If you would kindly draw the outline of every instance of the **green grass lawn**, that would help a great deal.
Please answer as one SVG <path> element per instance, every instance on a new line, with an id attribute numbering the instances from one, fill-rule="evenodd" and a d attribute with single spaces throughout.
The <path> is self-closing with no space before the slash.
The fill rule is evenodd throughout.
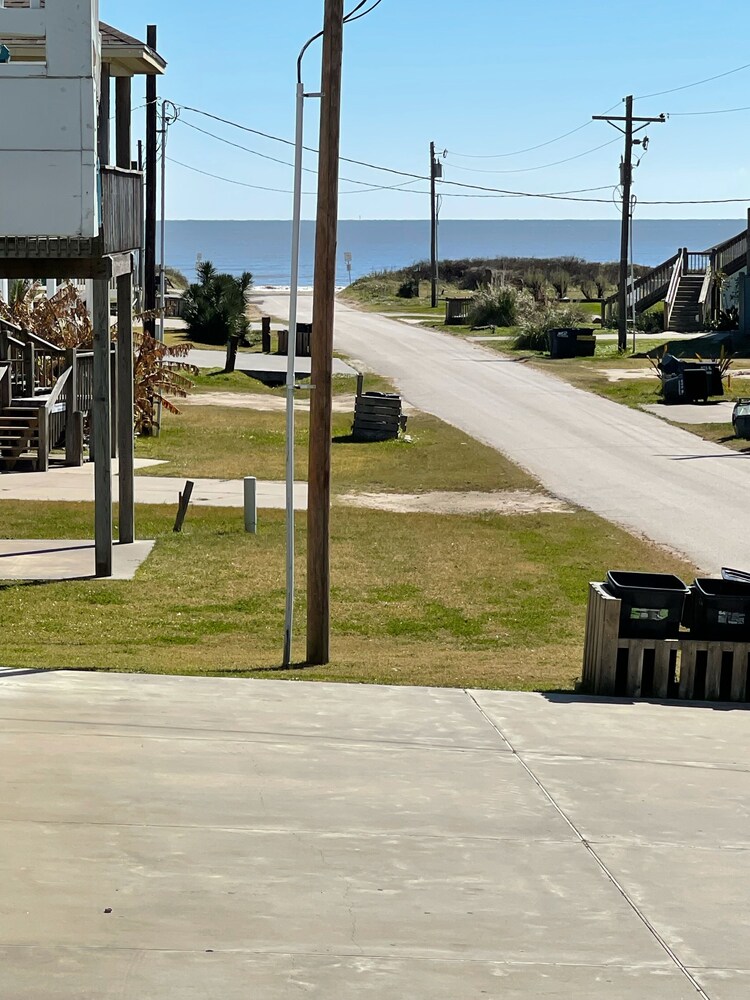
<path id="1" fill-rule="evenodd" d="M 498 453 L 430 415 L 419 413 L 410 416 L 407 428 L 408 438 L 376 443 L 353 442 L 350 437 L 352 413 L 335 413 L 332 467 L 333 488 L 337 492 L 372 489 L 401 492 L 478 489 L 483 490 L 533 488 L 534 480 Z M 137 443 L 137 457 L 165 459 L 167 464 L 140 470 L 143 475 L 239 478 L 252 474 L 260 479 L 284 479 L 285 418 L 283 413 L 215 407 L 185 406 L 180 416 L 165 414 L 160 438 L 140 438 Z M 297 477 L 306 479 L 308 451 L 308 413 L 297 412 L 295 422 Z"/>
<path id="2" fill-rule="evenodd" d="M 157 539 L 155 549 L 133 581 L 94 581 L 0 586 L 0 613 L 6 625 L 0 634 L 0 664 L 6 667 L 75 667 L 180 674 L 214 673 L 276 678 L 531 689 L 571 689 L 579 673 L 587 583 L 612 567 L 672 571 L 689 578 L 693 568 L 588 513 L 529 515 L 523 517 L 403 515 L 335 507 L 332 517 L 332 663 L 327 667 L 280 669 L 284 600 L 282 512 L 261 511 L 257 537 L 243 532 L 241 511 L 195 507 L 190 509 L 182 535 L 172 533 L 174 509 L 148 506 L 137 508 L 138 535 Z M 88 537 L 93 517 L 91 504 L 0 502 L 3 534 L 13 537 Z M 298 515 L 298 623 L 304 621 L 305 518 Z M 301 661 L 304 647 L 299 624 L 294 654 Z"/>
<path id="3" fill-rule="evenodd" d="M 74 667 L 172 673 L 211 673 L 318 680 L 571 690 L 579 673 L 588 580 L 602 578 L 609 567 L 674 572 L 689 578 L 694 567 L 588 513 L 471 516 L 389 513 L 334 505 L 331 518 L 332 616 L 332 664 L 321 668 L 280 669 L 284 598 L 283 512 L 261 510 L 257 537 L 244 533 L 242 511 L 191 506 L 182 534 L 173 534 L 174 507 L 138 506 L 138 537 L 156 539 L 156 547 L 133 581 L 77 581 L 39 585 L 0 584 L 0 665 L 11 667 Z M 416 414 L 409 427 L 414 440 L 370 444 L 334 443 L 333 490 L 509 489 L 535 486 L 532 479 L 501 455 L 426 414 Z M 139 440 L 138 452 L 168 459 L 163 472 L 188 476 L 282 475 L 282 414 L 196 406 L 179 416 L 167 416 L 161 438 Z M 15 502 L 0 500 L 0 522 L 5 538 L 90 537 L 93 520 L 92 504 Z M 298 623 L 304 622 L 305 516 L 298 514 Z M 299 472 L 304 471 L 306 426 L 298 420 Z M 296 659 L 303 657 L 302 625 L 297 625 Z M 348 431 L 348 417 L 337 417 L 337 432 Z"/>

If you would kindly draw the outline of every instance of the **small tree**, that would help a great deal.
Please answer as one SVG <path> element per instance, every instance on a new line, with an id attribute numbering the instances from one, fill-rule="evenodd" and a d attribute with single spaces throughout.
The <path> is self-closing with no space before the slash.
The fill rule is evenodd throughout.
<path id="1" fill-rule="evenodd" d="M 601 299 L 604 298 L 606 290 L 608 286 L 608 276 L 606 272 L 603 268 L 599 268 L 592 279 L 595 286 L 596 287 L 597 297 Z"/>
<path id="2" fill-rule="evenodd" d="M 542 271 L 538 269 L 530 269 L 524 274 L 523 281 L 526 288 L 528 288 L 536 302 L 541 303 L 546 302 L 546 280 Z"/>
<path id="3" fill-rule="evenodd" d="M 221 345 L 226 343 L 232 336 L 246 337 L 249 329 L 249 322 L 246 315 L 247 296 L 252 284 L 252 275 L 246 271 L 239 277 L 218 272 L 210 261 L 203 261 L 197 268 L 198 282 L 190 285 L 185 293 L 183 316 L 187 324 L 189 337 L 199 342 Z"/>
<path id="4" fill-rule="evenodd" d="M 561 269 L 553 272 L 550 277 L 550 281 L 557 294 L 559 300 L 568 295 L 567 294 L 570 282 L 570 276 L 567 271 Z"/>
<path id="5" fill-rule="evenodd" d="M 598 293 L 598 288 L 596 282 L 592 279 L 584 279 L 580 285 L 582 293 L 587 301 L 602 297 Z"/>

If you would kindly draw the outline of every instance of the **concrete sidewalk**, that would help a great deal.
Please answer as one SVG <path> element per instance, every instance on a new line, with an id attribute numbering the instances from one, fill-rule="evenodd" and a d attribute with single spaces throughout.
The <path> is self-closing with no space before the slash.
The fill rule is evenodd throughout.
<path id="1" fill-rule="evenodd" d="M 91 462 L 79 467 L 55 467 L 44 473 L 0 473 L 0 499 L 46 501 L 93 502 L 94 494 L 93 476 L 95 467 Z M 191 503 L 198 506 L 244 507 L 244 485 L 242 480 L 225 480 L 189 477 L 195 483 Z M 135 476 L 135 503 L 150 504 L 177 504 L 186 478 Z M 259 509 L 285 509 L 285 485 L 283 481 L 258 480 L 256 486 L 257 505 Z M 295 510 L 305 510 L 307 505 L 307 482 L 296 482 L 295 487 Z M 164 463 L 157 460 L 135 459 L 136 470 Z M 113 498 L 118 499 L 116 459 L 113 463 Z"/>
<path id="2" fill-rule="evenodd" d="M 750 726 L 747 711 L 695 704 L 632 704 L 530 694 L 59 672 L 8 671 L 0 680 L 0 863 L 3 873 L 0 937 L 3 995 L 14 1000 L 214 1000 L 289 1000 L 293 997 L 456 1000 L 693 1000 L 745 1000 L 750 983 L 747 943 L 750 926 Z"/>
<path id="3" fill-rule="evenodd" d="M 281 355 L 243 352 L 239 351 L 236 358 L 236 370 L 251 373 L 284 373 L 287 368 L 287 356 Z M 201 369 L 223 369 L 225 362 L 225 352 L 202 349 L 191 349 L 184 361 Z M 311 371 L 311 357 L 295 357 L 295 373 L 300 377 L 310 376 Z M 339 358 L 333 358 L 333 373 L 353 376 L 358 372 Z"/>

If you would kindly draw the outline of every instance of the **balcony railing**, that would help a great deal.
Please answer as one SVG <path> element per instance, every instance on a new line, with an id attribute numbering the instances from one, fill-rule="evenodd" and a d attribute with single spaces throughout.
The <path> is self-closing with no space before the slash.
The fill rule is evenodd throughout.
<path id="1" fill-rule="evenodd" d="M 107 166 L 101 169 L 100 235 L 95 237 L 32 235 L 11 237 L 0 234 L 0 258 L 30 261 L 61 261 L 90 260 L 138 250 L 142 243 L 143 221 L 143 176 L 141 172 Z"/>

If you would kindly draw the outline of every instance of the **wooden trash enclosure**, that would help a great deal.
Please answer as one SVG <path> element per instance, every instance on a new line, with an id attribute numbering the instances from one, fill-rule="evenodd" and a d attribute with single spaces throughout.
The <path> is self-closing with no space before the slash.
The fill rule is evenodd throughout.
<path id="1" fill-rule="evenodd" d="M 374 392 L 366 392 L 357 395 L 355 402 L 355 409 L 352 433 L 355 438 L 364 441 L 379 441 L 397 438 L 405 422 L 402 413 L 401 397 L 397 394 Z"/>
<path id="2" fill-rule="evenodd" d="M 743 702 L 750 700 L 750 642 L 695 640 L 687 633 L 676 639 L 624 638 L 619 635 L 620 600 L 610 595 L 601 583 L 590 583 L 587 609 L 581 692 L 600 696 L 661 699 L 712 700 Z"/>
<path id="3" fill-rule="evenodd" d="M 311 342 L 312 324 L 298 323 L 297 328 L 295 351 L 295 357 L 311 357 Z M 289 332 L 283 329 L 278 331 L 278 354 L 287 355 L 288 350 Z M 270 327 L 269 329 L 269 345 L 270 343 Z"/>
<path id="4" fill-rule="evenodd" d="M 463 297 L 459 298 L 446 298 L 445 302 L 446 308 L 445 325 L 464 325 L 468 322 L 470 309 L 472 301 L 471 297 Z"/>

